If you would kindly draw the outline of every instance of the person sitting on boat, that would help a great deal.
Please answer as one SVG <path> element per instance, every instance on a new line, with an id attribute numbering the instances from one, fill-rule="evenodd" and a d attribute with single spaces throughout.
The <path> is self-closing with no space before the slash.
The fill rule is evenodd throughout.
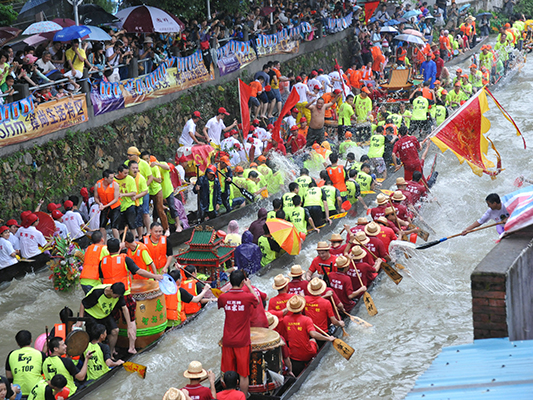
<path id="1" fill-rule="evenodd" d="M 99 265 L 102 259 L 109 254 L 108 250 L 101 232 L 99 230 L 92 233 L 91 238 L 92 244 L 86 249 L 84 259 L 83 268 L 80 275 L 80 283 L 85 295 L 94 287 L 101 284 L 98 269 L 99 271 Z"/>
<path id="2" fill-rule="evenodd" d="M 308 189 L 306 195 L 304 206 L 309 212 L 310 215 L 314 222 L 315 226 L 322 226 L 324 223 L 324 219 L 331 224 L 331 221 L 329 217 L 329 210 L 327 201 L 326 192 L 320 187 L 318 187 L 316 181 L 310 181 Z"/>
<path id="3" fill-rule="evenodd" d="M 182 285 L 182 276 L 180 270 L 173 270 L 168 274 L 175 280 L 178 289 L 175 295 L 165 295 L 167 315 L 167 329 L 182 324 L 187 318 L 186 311 L 186 305 L 191 303 L 204 304 L 210 300 L 204 299 L 205 294 L 210 291 L 210 287 L 206 284 L 200 292 L 197 288 L 195 290 L 200 293 L 194 295 L 187 290 Z"/>
<path id="4" fill-rule="evenodd" d="M 90 342 L 83 354 L 82 361 L 83 363 L 87 357 L 88 358 L 87 371 L 87 381 L 95 380 L 106 374 L 111 368 L 122 365 L 125 361 L 121 360 L 114 361 L 111 357 L 111 354 L 109 346 L 103 343 L 107 337 L 106 327 L 101 324 L 95 324 L 89 332 L 90 338 Z"/>
<path id="5" fill-rule="evenodd" d="M 370 252 L 371 252 L 378 258 L 384 258 L 388 261 L 390 261 L 390 257 L 381 240 L 375 237 L 368 237 L 364 231 L 358 231 L 355 235 L 351 235 L 351 239 L 347 248 L 346 254 L 348 254 L 354 246 L 359 245 L 370 250 L 369 254 L 366 254 L 365 261 L 371 265 L 375 264 L 374 263 L 374 258 Z"/>
<path id="6" fill-rule="evenodd" d="M 32 212 L 23 219 L 22 227 L 18 232 L 20 243 L 21 252 L 21 257 L 27 259 L 32 260 L 34 265 L 44 265 L 50 260 L 50 256 L 48 253 L 44 253 L 39 247 L 44 248 L 49 244 L 44 237 L 44 236 L 36 227 L 39 223 L 39 219 L 37 215 Z M 51 239 L 50 242 L 54 240 L 55 239 Z"/>
<path id="7" fill-rule="evenodd" d="M 157 273 L 162 274 L 167 273 L 169 269 L 173 264 L 175 260 L 172 247 L 167 244 L 167 237 L 163 233 L 163 228 L 160 222 L 151 222 L 149 234 L 143 237 L 143 242 L 147 249 L 149 254 L 153 261 L 157 271 Z"/>
<path id="8" fill-rule="evenodd" d="M 373 264 L 366 262 L 368 252 L 360 247 L 359 245 L 355 245 L 347 256 L 353 264 L 351 264 L 346 273 L 351 279 L 352 283 L 352 287 L 355 292 L 361 288 L 361 280 L 363 285 L 367 287 L 370 285 L 377 276 L 381 266 L 382 260 L 378 258 Z M 360 281 L 357 274 L 361 277 Z M 355 268 L 357 268 L 357 273 L 356 273 Z"/>
<path id="9" fill-rule="evenodd" d="M 152 272 L 154 274 L 158 274 L 154 263 L 148 251 L 147 247 L 143 243 L 135 241 L 133 233 L 129 230 L 125 235 L 125 239 L 124 244 L 127 251 L 127 256 L 131 258 L 135 264 L 140 268 L 146 271 Z M 147 279 L 142 277 L 138 277 L 135 279 Z"/>
<path id="10" fill-rule="evenodd" d="M 253 170 L 251 171 L 250 171 L 247 179 L 246 180 L 246 187 L 247 189 L 254 197 L 261 198 L 261 193 L 268 188 L 266 187 L 268 186 L 260 186 L 263 185 L 261 178 L 258 171 Z"/>
<path id="11" fill-rule="evenodd" d="M 241 391 L 246 395 L 248 394 L 250 360 L 251 348 L 251 339 L 250 322 L 253 310 L 258 304 L 260 300 L 252 288 L 249 278 L 245 277 L 244 271 L 240 270 L 235 270 L 230 275 L 230 281 L 232 288 L 218 298 L 218 309 L 223 308 L 225 312 L 224 330 L 222 342 L 221 372 L 235 371 L 239 374 Z M 251 293 L 245 293 L 242 289 L 245 284 Z"/>
<path id="12" fill-rule="evenodd" d="M 409 203 L 407 202 L 407 198 L 401 191 L 397 190 L 390 197 L 391 203 L 395 210 L 397 215 L 400 219 L 411 223 L 412 221 L 408 207 Z"/>
<path id="13" fill-rule="evenodd" d="M 305 272 L 300 265 L 292 265 L 290 271 L 288 274 L 292 279 L 288 284 L 288 293 L 292 295 L 297 294 L 304 296 L 309 294 L 307 290 L 307 286 L 308 282 L 304 278 L 303 276 Z"/>
<path id="14" fill-rule="evenodd" d="M 402 177 L 397 177 L 396 180 L 397 191 L 401 192 L 405 197 L 405 203 L 409 205 L 413 205 L 414 203 L 412 196 L 410 192 L 406 190 L 407 186 L 407 184 L 406 180 Z M 420 171 L 416 171 L 414 172 L 418 172 Z"/>
<path id="15" fill-rule="evenodd" d="M 310 317 L 301 314 L 306 305 L 306 301 L 304 297 L 299 295 L 295 295 L 287 302 L 288 315 L 284 317 L 284 322 L 287 328 L 287 336 L 286 338 L 290 352 L 290 356 L 293 372 L 295 376 L 299 376 L 306 366 L 309 361 L 316 356 L 318 349 L 317 340 L 326 342 L 335 340 L 333 336 L 325 336 L 317 332 L 314 326 L 313 321 Z"/>
<path id="16" fill-rule="evenodd" d="M 462 234 L 463 236 L 467 235 L 470 231 L 484 224 L 492 219 L 498 223 L 503 223 L 496 226 L 497 233 L 501 235 L 504 231 L 504 226 L 503 222 L 506 222 L 510 215 L 504 204 L 502 203 L 499 195 L 495 193 L 490 193 L 485 199 L 488 208 L 481 218 L 476 221 L 463 230 Z"/>
<path id="17" fill-rule="evenodd" d="M 461 82 L 462 86 L 461 87 L 464 92 L 468 97 L 472 96 L 472 95 L 474 91 L 473 85 L 470 82 L 469 77 L 467 74 L 463 74 L 461 77 Z"/>
<path id="18" fill-rule="evenodd" d="M 75 381 L 84 381 L 87 375 L 87 367 L 89 360 L 92 356 L 92 353 L 87 353 L 80 369 L 79 370 L 72 360 L 72 359 L 62 356 L 66 355 L 67 346 L 64 340 L 60 337 L 54 337 L 49 343 L 51 355 L 47 357 L 43 363 L 43 371 L 45 379 L 49 380 L 53 379 L 55 375 L 60 374 L 64 376 L 67 380 L 67 384 L 66 386 L 69 390 L 69 396 L 72 396 L 76 392 L 77 388 Z"/>
<path id="19" fill-rule="evenodd" d="M 357 219 L 357 223 L 354 227 L 350 227 L 348 224 L 344 224 L 344 229 L 347 233 L 346 242 L 348 244 L 352 235 L 355 234 L 360 231 L 364 231 L 365 226 L 369 223 L 368 219 L 365 217 L 360 217 Z M 347 246 L 344 251 L 344 253 L 347 253 L 347 248 L 351 246 Z M 379 198 L 380 194 L 378 194 Z"/>
<path id="20" fill-rule="evenodd" d="M 413 203 L 417 203 L 421 198 L 427 195 L 427 190 L 425 186 L 421 182 L 423 176 L 420 171 L 414 171 L 412 180 L 407 182 L 406 190 L 410 192 L 412 196 Z"/>
<path id="21" fill-rule="evenodd" d="M 215 218 L 218 214 L 219 208 L 222 203 L 220 182 L 216 176 L 217 172 L 215 165 L 211 165 L 207 167 L 205 175 L 203 175 L 197 180 L 197 184 L 193 187 L 193 192 L 199 196 L 200 196 L 200 208 L 201 212 L 205 217 L 205 219 L 210 219 Z"/>
<path id="22" fill-rule="evenodd" d="M 329 216 L 335 215 L 339 213 L 341 209 L 343 201 L 339 190 L 333 186 L 332 182 L 329 177 L 325 180 L 325 184 L 322 189 L 326 195 L 326 200 Z"/>
<path id="23" fill-rule="evenodd" d="M 218 400 L 246 400 L 246 395 L 241 391 L 237 390 L 238 387 L 240 387 L 240 383 L 239 374 L 234 371 L 228 371 L 224 373 L 223 381 L 225 389 L 221 391 L 216 394 Z"/>
<path id="24" fill-rule="evenodd" d="M 371 174 L 370 176 L 371 166 L 365 161 L 361 166 L 361 168 L 356 177 L 356 182 L 360 185 L 360 189 L 362 193 L 362 197 L 366 196 L 368 193 L 364 194 L 363 192 L 374 191 L 376 183 Z"/>
<path id="25" fill-rule="evenodd" d="M 398 239 L 396 235 L 395 230 L 389 225 L 389 221 L 383 215 L 374 221 L 380 226 L 380 232 L 377 237 L 383 242 L 384 246 L 388 249 L 391 241 Z M 395 229 L 398 230 L 398 228 Z"/>
<path id="26" fill-rule="evenodd" d="M 263 235 L 264 231 L 263 226 L 265 225 L 267 216 L 267 210 L 263 207 L 258 210 L 258 218 L 254 221 L 251 224 L 248 229 L 253 235 L 254 239 L 253 238 L 253 243 L 258 244 L 258 242 L 259 238 Z"/>
<path id="27" fill-rule="evenodd" d="M 276 212 L 282 209 L 282 203 L 281 199 L 275 198 L 272 203 L 273 205 L 273 210 L 267 212 L 267 220 L 273 219 L 276 218 Z"/>
<path id="28" fill-rule="evenodd" d="M 336 261 L 337 271 L 329 274 L 330 285 L 343 304 L 345 310 L 348 314 L 355 305 L 354 298 L 358 298 L 367 290 L 366 286 L 362 286 L 357 290 L 353 289 L 351 278 L 346 273 L 351 264 L 350 259 L 344 256 L 339 256 Z"/>
<path id="29" fill-rule="evenodd" d="M 328 274 L 336 270 L 335 262 L 336 260 L 336 256 L 330 253 L 331 246 L 325 241 L 321 241 L 317 243 L 317 249 L 318 256 L 314 258 L 311 264 L 309 269 L 306 274 L 306 280 L 309 281 L 311 280 L 315 272 L 320 275 Z"/>
<path id="30" fill-rule="evenodd" d="M 327 333 L 329 330 L 330 323 L 337 326 L 344 327 L 344 321 L 336 318 L 330 301 L 322 297 L 326 290 L 327 286 L 325 281 L 315 276 L 308 284 L 308 289 L 309 295 L 305 296 L 306 305 L 305 308 L 305 314 L 312 319 L 314 324 Z"/>
<path id="31" fill-rule="evenodd" d="M 203 367 L 200 361 L 191 361 L 186 371 L 184 371 L 183 376 L 189 380 L 189 383 L 181 389 L 186 390 L 191 398 L 195 400 L 209 400 L 216 399 L 217 395 L 215 387 L 215 374 L 210 370 L 206 371 Z M 210 384 L 210 388 L 201 385 L 201 382 L 206 378 L 208 378 Z"/>
<path id="32" fill-rule="evenodd" d="M 201 296 L 198 301 L 188 301 L 183 305 L 185 314 L 189 317 L 199 311 L 203 305 L 207 303 L 209 299 L 203 299 L 203 297 L 210 288 L 198 281 L 198 279 L 205 281 L 208 277 L 202 274 L 198 274 L 195 266 L 190 264 L 182 269 L 184 279 L 180 286 L 182 288 L 195 298 Z"/>
<path id="33" fill-rule="evenodd" d="M 292 198 L 294 207 L 291 213 L 286 218 L 294 225 L 296 229 L 300 234 L 300 235 L 304 241 L 308 231 L 308 223 L 312 230 L 320 233 L 320 229 L 316 227 L 313 220 L 310 215 L 309 211 L 301 205 L 302 201 L 301 196 L 297 195 Z"/>
<path id="34" fill-rule="evenodd" d="M 235 220 L 231 220 L 228 225 L 228 232 L 225 237 L 224 240 L 224 244 L 228 245 L 229 246 L 236 247 L 240 245 L 242 241 L 241 234 L 239 234 L 239 226 L 238 221 Z"/>
<path id="35" fill-rule="evenodd" d="M 29 400 L 54 400 L 56 395 L 63 391 L 63 390 L 67 384 L 67 379 L 61 374 L 57 374 L 50 380 L 46 380 L 42 379 L 31 389 L 30 393 L 27 398 Z"/>
<path id="36" fill-rule="evenodd" d="M 476 92 L 482 88 L 483 87 L 483 83 L 482 82 L 483 76 L 482 72 L 478 69 L 476 64 L 472 64 L 471 66 L 470 64 L 470 73 L 469 80 L 473 87 L 473 91 Z"/>
<path id="37" fill-rule="evenodd" d="M 268 305 L 268 311 L 282 311 L 286 308 L 286 304 L 293 295 L 288 292 L 289 288 L 288 287 L 290 280 L 281 274 L 279 274 L 274 277 L 274 281 L 272 285 L 273 289 L 277 290 L 278 294 L 270 299 Z"/>
<path id="38" fill-rule="evenodd" d="M 292 181 L 289 185 L 289 192 L 285 193 L 282 197 L 283 210 L 287 216 L 289 216 L 294 208 L 294 204 L 292 200 L 294 196 L 296 196 L 299 192 L 299 187 L 298 183 Z"/>
<path id="39" fill-rule="evenodd" d="M 262 254 L 261 262 L 261 266 L 264 267 L 279 257 L 279 255 L 281 248 L 277 242 L 273 238 L 270 233 L 269 227 L 265 223 L 263 226 L 263 234 L 258 241 L 258 245 L 261 250 Z"/>
<path id="40" fill-rule="evenodd" d="M 454 83 L 454 89 L 447 94 L 446 99 L 446 105 L 452 108 L 456 108 L 460 106 L 462 102 L 467 100 L 469 98 L 468 97 L 465 92 L 461 90 L 461 83 L 462 82 L 458 81 Z"/>
<path id="41" fill-rule="evenodd" d="M 17 254 L 18 255 L 20 255 L 20 241 L 17 232 L 19 230 L 20 226 L 15 219 L 11 219 L 6 222 L 6 226 L 9 228 L 10 234 L 8 238 Z"/>
<path id="42" fill-rule="evenodd" d="M 237 247 L 234 252 L 234 259 L 235 267 L 244 270 L 248 276 L 254 274 L 262 268 L 261 261 L 263 255 L 259 246 L 253 242 L 253 234 L 247 229 L 242 235 L 242 244 Z"/>
<path id="43" fill-rule="evenodd" d="M 16 252 L 12 244 L 9 240 L 10 232 L 8 226 L 2 226 L 0 229 L 0 269 L 8 267 L 14 265 L 18 263 L 16 256 Z"/>
<path id="44" fill-rule="evenodd" d="M 164 395 L 162 400 L 192 400 L 190 396 L 188 395 L 188 391 L 186 390 L 180 390 L 176 388 L 172 387 L 168 389 Z"/>
<path id="45" fill-rule="evenodd" d="M 376 198 L 377 205 L 378 206 L 371 209 L 370 212 L 372 219 L 374 220 L 380 217 L 385 215 L 385 210 L 387 207 L 389 203 L 388 201 L 388 197 L 384 194 L 383 193 L 379 193 Z"/>

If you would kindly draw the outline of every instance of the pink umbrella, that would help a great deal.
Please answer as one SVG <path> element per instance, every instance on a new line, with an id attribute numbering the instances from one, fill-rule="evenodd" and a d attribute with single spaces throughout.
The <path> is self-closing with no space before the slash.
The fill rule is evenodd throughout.
<path id="1" fill-rule="evenodd" d="M 63 28 L 76 25 L 75 21 L 71 20 L 73 19 L 63 18 L 56 18 L 51 21 L 54 22 L 58 24 Z"/>
<path id="2" fill-rule="evenodd" d="M 32 36 L 31 36 L 24 39 L 23 42 L 30 46 L 34 46 L 35 47 L 41 43 L 52 39 L 47 39 L 47 38 L 40 35 L 41 34 L 37 34 Z"/>
<path id="3" fill-rule="evenodd" d="M 0 28 L 0 46 L 4 45 L 4 44 L 18 36 L 19 36 L 22 31 L 22 30 L 12 27 L 4 27 Z"/>
<path id="4" fill-rule="evenodd" d="M 420 38 L 424 38 L 423 34 L 419 31 L 412 29 L 406 29 L 402 31 L 402 34 L 409 34 L 420 37 Z"/>
<path id="5" fill-rule="evenodd" d="M 166 33 L 176 33 L 181 31 L 184 29 L 184 25 L 177 17 L 158 8 L 143 5 L 141 6 L 129 7 L 118 12 L 115 16 L 121 20 L 122 28 L 129 32 L 134 32 L 151 33 L 155 32 Z"/>

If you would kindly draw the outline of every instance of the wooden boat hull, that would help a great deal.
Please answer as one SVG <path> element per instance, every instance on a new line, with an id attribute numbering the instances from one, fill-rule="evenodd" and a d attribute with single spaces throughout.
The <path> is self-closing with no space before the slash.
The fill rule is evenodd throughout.
<path id="1" fill-rule="evenodd" d="M 24 277 L 27 273 L 35 273 L 42 270 L 46 267 L 46 263 L 26 262 L 22 261 L 14 265 L 4 268 L 0 269 L 0 283 L 4 282 L 8 282 L 16 278 L 20 278 Z"/>

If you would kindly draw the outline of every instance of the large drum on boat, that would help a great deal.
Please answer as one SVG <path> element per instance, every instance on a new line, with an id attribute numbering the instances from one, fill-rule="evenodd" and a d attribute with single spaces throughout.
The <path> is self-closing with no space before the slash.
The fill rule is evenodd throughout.
<path id="1" fill-rule="evenodd" d="M 164 334 L 167 325 L 167 321 L 165 297 L 159 288 L 158 282 L 151 280 L 132 280 L 131 293 L 136 302 L 136 321 L 137 333 L 136 348 L 142 348 L 146 347 Z M 127 348 L 128 344 L 127 329 L 126 323 L 122 318 L 118 321 L 119 333 L 118 345 Z"/>
<path id="2" fill-rule="evenodd" d="M 273 379 L 272 374 L 267 373 L 267 369 L 277 374 L 282 374 L 282 359 L 281 346 L 284 344 L 280 336 L 276 331 L 265 328 L 255 327 L 251 327 L 251 347 L 252 351 L 250 359 L 249 391 L 257 393 L 271 391 L 280 386 L 283 382 L 277 379 Z"/>

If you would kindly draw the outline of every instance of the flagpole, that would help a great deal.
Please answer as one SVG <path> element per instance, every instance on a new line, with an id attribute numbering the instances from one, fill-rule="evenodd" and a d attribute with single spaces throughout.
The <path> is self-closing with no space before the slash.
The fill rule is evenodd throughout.
<path id="1" fill-rule="evenodd" d="M 239 104 L 240 115 L 241 119 L 241 125 L 243 129 L 243 131 L 240 135 L 242 141 L 243 149 L 244 152 L 246 156 L 248 162 L 250 161 L 248 153 L 246 151 L 244 137 L 244 125 L 242 111 L 242 107 L 241 88 L 240 80 L 239 78 L 237 82 L 238 84 Z"/>

